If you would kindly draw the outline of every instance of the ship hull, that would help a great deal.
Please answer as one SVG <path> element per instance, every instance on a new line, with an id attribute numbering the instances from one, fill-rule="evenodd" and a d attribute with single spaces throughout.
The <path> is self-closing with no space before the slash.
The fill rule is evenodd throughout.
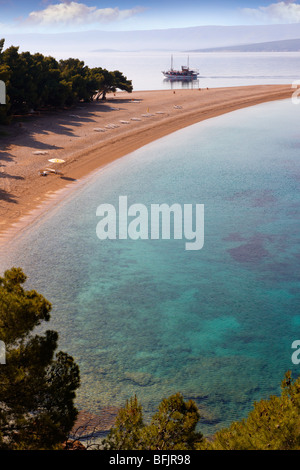
<path id="1" fill-rule="evenodd" d="M 196 75 L 190 75 L 172 74 L 164 73 L 165 78 L 169 79 L 170 80 L 194 80 L 198 78 L 198 76 Z"/>

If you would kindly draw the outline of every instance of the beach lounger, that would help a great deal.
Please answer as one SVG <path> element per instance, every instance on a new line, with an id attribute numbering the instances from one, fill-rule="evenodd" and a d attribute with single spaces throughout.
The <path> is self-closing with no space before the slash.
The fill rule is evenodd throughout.
<path id="1" fill-rule="evenodd" d="M 47 172 L 54 174 L 61 175 L 64 174 L 60 171 L 56 169 L 52 168 L 45 168 L 45 171 L 49 171 Z"/>
<path id="2" fill-rule="evenodd" d="M 59 171 L 55 169 L 51 168 L 46 168 L 44 169 L 39 171 L 39 172 L 41 176 L 45 176 L 49 174 L 53 174 L 62 175 L 62 172 Z"/>
<path id="3" fill-rule="evenodd" d="M 105 126 L 106 128 L 111 129 L 118 128 L 119 126 L 120 125 L 113 124 L 109 124 Z"/>
<path id="4" fill-rule="evenodd" d="M 53 168 L 45 168 L 45 172 L 46 171 L 50 172 L 48 173 L 60 174 L 62 173 L 57 170 Z"/>

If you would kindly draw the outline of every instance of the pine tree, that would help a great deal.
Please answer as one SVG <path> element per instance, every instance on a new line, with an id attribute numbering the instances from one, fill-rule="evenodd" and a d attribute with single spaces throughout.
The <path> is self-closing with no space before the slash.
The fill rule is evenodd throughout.
<path id="1" fill-rule="evenodd" d="M 26 280 L 26 276 L 20 268 L 13 268 L 4 273 L 4 277 L 0 277 L 0 340 L 4 343 L 6 352 L 6 364 L 0 364 L 0 449 L 9 449 L 16 450 L 53 449 L 63 443 L 74 424 L 77 415 L 77 411 L 74 405 L 75 391 L 80 385 L 79 369 L 72 357 L 62 351 L 55 354 L 57 348 L 58 334 L 54 331 L 48 330 L 43 334 L 33 334 L 35 328 L 50 320 L 51 304 L 41 295 L 34 290 L 26 290 L 22 287 Z"/>
<path id="2" fill-rule="evenodd" d="M 180 392 L 163 400 L 159 406 L 159 411 L 153 416 L 149 425 L 144 424 L 142 412 L 142 408 L 136 397 L 129 400 L 124 408 L 119 411 L 115 424 L 104 442 L 105 449 L 112 450 L 190 450 L 195 449 L 196 444 L 202 442 L 202 434 L 196 431 L 196 427 L 200 416 L 196 404 L 191 400 L 185 402 Z"/>
<path id="3" fill-rule="evenodd" d="M 152 418 L 150 425 L 144 429 L 143 436 L 147 450 L 191 450 L 195 449 L 196 444 L 202 441 L 202 434 L 196 431 L 196 427 L 200 418 L 200 414 L 198 408 L 193 400 L 184 401 L 183 397 L 179 392 L 164 400 L 160 403 L 158 411 Z"/>
<path id="4" fill-rule="evenodd" d="M 105 449 L 114 450 L 134 450 L 139 448 L 140 444 L 140 437 L 141 431 L 144 427 L 142 408 L 136 397 L 127 400 L 125 407 L 120 410 L 117 416 L 115 424 L 111 430 L 105 442 Z"/>
<path id="5" fill-rule="evenodd" d="M 282 383 L 282 391 L 281 396 L 272 396 L 268 399 L 254 403 L 253 409 L 249 414 L 247 418 L 239 422 L 234 422 L 227 428 L 217 432 L 212 443 L 205 442 L 205 445 L 199 446 L 199 449 L 218 450 L 300 450 L 300 378 L 294 380 L 291 376 L 291 372 L 287 372 Z"/>

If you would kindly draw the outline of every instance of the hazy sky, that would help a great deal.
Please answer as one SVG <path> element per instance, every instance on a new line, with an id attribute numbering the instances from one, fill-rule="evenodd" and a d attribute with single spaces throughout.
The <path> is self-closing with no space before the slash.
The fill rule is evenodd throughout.
<path id="1" fill-rule="evenodd" d="M 120 30 L 173 28 L 206 25 L 268 24 L 277 23 L 300 23 L 300 2 L 289 0 L 284 1 L 244 0 L 231 0 L 227 1 L 215 0 L 202 1 L 184 0 L 80 0 L 76 1 L 64 0 L 0 0 L 0 34 L 7 32 L 15 33 L 20 32 L 46 32 L 88 30 L 96 29 L 105 30 Z"/>

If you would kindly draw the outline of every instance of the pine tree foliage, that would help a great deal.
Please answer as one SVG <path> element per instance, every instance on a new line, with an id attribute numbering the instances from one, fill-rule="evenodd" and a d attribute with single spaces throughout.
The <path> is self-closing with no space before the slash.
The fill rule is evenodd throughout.
<path id="1" fill-rule="evenodd" d="M 132 93 L 132 83 L 118 70 L 112 72 L 100 67 L 90 68 L 78 59 L 74 58 L 63 60 L 57 60 L 50 56 L 45 56 L 41 53 L 19 52 L 19 47 L 11 46 L 4 50 L 4 39 L 0 39 L 0 79 L 6 84 L 6 106 L 0 106 L 0 124 L 9 123 L 14 115 L 25 114 L 33 110 L 44 109 L 48 107 L 61 107 L 70 106 L 81 101 L 91 101 L 97 96 L 105 99 L 107 93 L 120 89 Z"/>
<path id="2" fill-rule="evenodd" d="M 74 424 L 77 414 L 77 410 L 74 405 L 75 393 L 80 384 L 79 369 L 72 357 L 63 352 L 54 353 L 57 348 L 58 336 L 55 331 L 47 330 L 42 334 L 35 334 L 34 329 L 41 326 L 50 320 L 51 304 L 41 295 L 34 290 L 25 290 L 23 286 L 26 280 L 26 276 L 20 268 L 13 268 L 4 273 L 4 277 L 0 277 L 0 340 L 5 344 L 6 358 L 6 363 L 0 365 L 0 449 L 20 450 L 49 449 L 57 448 L 67 437 Z"/>
<path id="3" fill-rule="evenodd" d="M 205 442 L 199 449 L 218 450 L 300 450 L 300 377 L 296 379 L 292 379 L 290 371 L 286 373 L 281 387 L 282 391 L 281 396 L 272 396 L 267 400 L 262 400 L 254 404 L 253 410 L 249 414 L 247 418 L 239 422 L 232 423 L 229 428 L 220 431 L 216 434 L 212 443 Z"/>
<path id="4" fill-rule="evenodd" d="M 191 450 L 196 448 L 196 444 L 202 441 L 202 434 L 196 431 L 196 427 L 200 416 L 196 404 L 191 400 L 185 402 L 180 392 L 165 399 L 160 403 L 158 411 L 153 417 L 149 425 L 144 424 L 141 405 L 138 402 L 136 397 L 127 402 L 125 408 L 121 409 L 117 417 L 115 424 L 104 443 L 106 449 L 115 450 Z"/>

